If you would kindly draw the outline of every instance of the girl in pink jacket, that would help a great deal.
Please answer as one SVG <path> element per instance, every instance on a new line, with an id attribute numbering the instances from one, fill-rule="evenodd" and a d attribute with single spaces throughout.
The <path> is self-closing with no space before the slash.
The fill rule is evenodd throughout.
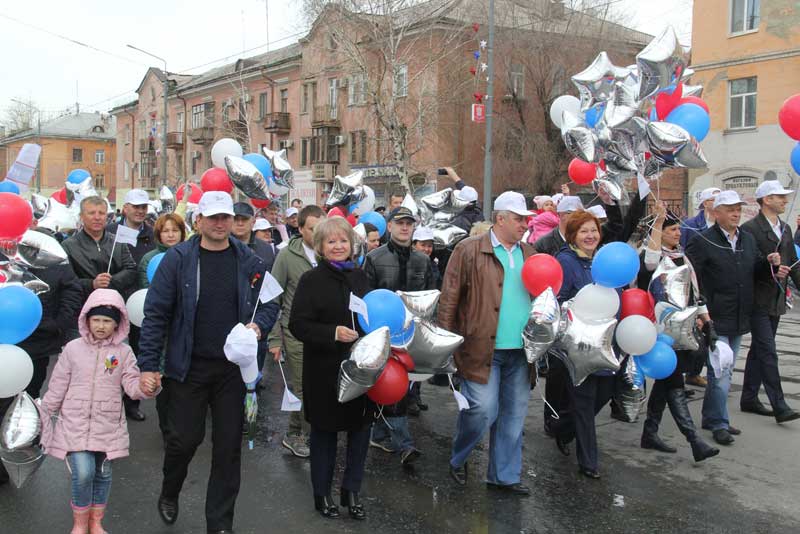
<path id="1" fill-rule="evenodd" d="M 139 386 L 140 374 L 133 351 L 123 341 L 128 335 L 130 327 L 124 302 L 119 293 L 110 289 L 97 289 L 90 295 L 82 309 L 78 323 L 81 336 L 66 345 L 53 371 L 46 394 L 42 400 L 43 426 L 41 442 L 47 454 L 66 461 L 71 478 L 72 486 L 73 534 L 106 534 L 101 524 L 108 498 L 112 479 L 111 461 L 128 455 L 129 438 L 122 401 L 123 390 L 133 399 L 148 398 Z M 147 391 L 155 391 L 157 384 L 144 384 Z M 52 416 L 56 419 L 55 426 L 49 424 Z"/>

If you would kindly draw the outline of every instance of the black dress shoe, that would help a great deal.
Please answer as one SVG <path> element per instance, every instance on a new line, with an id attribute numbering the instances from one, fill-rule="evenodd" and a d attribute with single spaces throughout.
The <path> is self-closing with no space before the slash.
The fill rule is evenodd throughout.
<path id="1" fill-rule="evenodd" d="M 427 411 L 429 408 L 428 404 L 418 402 L 417 405 L 421 411 Z"/>
<path id="2" fill-rule="evenodd" d="M 525 496 L 530 495 L 530 489 L 526 486 L 521 483 L 517 483 L 508 485 L 504 485 L 487 482 L 486 484 L 487 488 L 507 492 L 512 494 L 517 495 Z"/>
<path id="3" fill-rule="evenodd" d="M 763 416 L 773 416 L 774 412 L 766 407 L 758 400 L 754 401 L 740 404 L 740 408 L 742 412 L 751 413 Z"/>
<path id="4" fill-rule="evenodd" d="M 141 412 L 138 408 L 133 408 L 129 409 L 126 409 L 126 415 L 128 419 L 139 422 L 144 421 L 146 418 L 145 414 Z"/>
<path id="5" fill-rule="evenodd" d="M 719 429 L 713 431 L 713 439 L 719 444 L 724 445 L 728 445 L 732 444 L 735 440 L 731 434 L 728 429 Z"/>
<path id="6" fill-rule="evenodd" d="M 362 520 L 366 519 L 364 508 L 360 501 L 359 494 L 342 488 L 340 491 L 340 504 L 343 506 L 347 506 L 350 517 L 357 520 Z"/>
<path id="7" fill-rule="evenodd" d="M 467 482 L 468 476 L 468 470 L 466 462 L 463 466 L 459 467 L 453 467 L 451 464 L 449 467 L 449 471 L 451 476 L 455 482 L 461 486 L 465 486 Z"/>
<path id="8" fill-rule="evenodd" d="M 570 456 L 571 452 L 570 448 L 567 442 L 560 436 L 555 436 L 555 442 L 557 447 L 561 454 L 565 456 Z"/>
<path id="9" fill-rule="evenodd" d="M 330 495 L 326 496 L 318 496 L 314 496 L 316 509 L 324 518 L 339 518 L 339 510 L 337 506 Z"/>
<path id="10" fill-rule="evenodd" d="M 179 509 L 178 500 L 169 499 L 163 496 L 160 496 L 158 502 L 158 509 L 160 517 L 166 524 L 170 525 L 175 523 L 178 517 Z"/>
<path id="11" fill-rule="evenodd" d="M 743 432 L 740 429 L 736 428 L 731 425 L 729 425 L 727 429 L 730 434 L 733 435 L 739 435 Z"/>
<path id="12" fill-rule="evenodd" d="M 579 473 L 584 476 L 591 479 L 600 479 L 601 477 L 600 473 L 596 470 L 580 466 L 579 469 Z"/>
<path id="13" fill-rule="evenodd" d="M 795 420 L 800 419 L 800 412 L 797 412 L 791 409 L 788 409 L 784 411 L 776 414 L 775 417 L 777 423 L 783 423 Z"/>

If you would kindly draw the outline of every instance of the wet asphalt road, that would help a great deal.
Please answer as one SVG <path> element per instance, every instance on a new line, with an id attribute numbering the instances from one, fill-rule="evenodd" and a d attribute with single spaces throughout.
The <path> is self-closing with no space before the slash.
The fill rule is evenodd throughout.
<path id="1" fill-rule="evenodd" d="M 488 445 L 473 452 L 469 481 L 463 489 L 450 480 L 447 468 L 457 406 L 449 389 L 424 384 L 423 397 L 431 408 L 410 424 L 423 455 L 413 469 L 402 469 L 399 458 L 371 448 L 362 493 L 369 519 L 356 523 L 344 514 L 338 520 L 324 520 L 313 511 L 308 462 L 289 455 L 279 444 L 288 417 L 278 411 L 283 387 L 277 368 L 269 368 L 269 386 L 260 399 L 260 430 L 254 451 L 244 450 L 242 484 L 236 511 L 235 528 L 237 533 L 584 533 L 800 533 L 800 424 L 778 426 L 772 419 L 738 412 L 738 399 L 746 346 L 740 355 L 729 404 L 733 423 L 744 431 L 733 446 L 724 448 L 720 456 L 700 464 L 693 463 L 690 450 L 666 413 L 661 436 L 679 448 L 677 455 L 662 454 L 637 448 L 642 423 L 626 424 L 611 419 L 606 409 L 597 418 L 603 479 L 595 481 L 579 477 L 574 456 L 565 459 L 542 431 L 542 403 L 538 387 L 532 392 L 524 445 L 523 481 L 533 489 L 531 497 L 521 498 L 488 491 L 483 483 Z M 182 494 L 178 524 L 167 526 L 159 520 L 155 505 L 160 488 L 161 446 L 153 401 L 142 403 L 148 421 L 128 424 L 132 435 L 131 457 L 114 462 L 114 479 L 105 527 L 112 533 L 205 533 L 204 504 L 211 446 L 208 440 L 197 452 Z M 49 457 L 24 488 L 0 487 L 0 534 L 67 533 L 71 527 L 68 478 L 64 464 Z M 800 315 L 783 320 L 779 337 L 788 403 L 800 408 Z M 699 390 L 690 407 L 697 422 L 703 393 Z"/>

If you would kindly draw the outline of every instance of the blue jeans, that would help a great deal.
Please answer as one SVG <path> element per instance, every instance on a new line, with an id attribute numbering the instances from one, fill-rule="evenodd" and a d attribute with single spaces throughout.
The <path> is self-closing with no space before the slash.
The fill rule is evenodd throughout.
<path id="1" fill-rule="evenodd" d="M 742 335 L 732 336 L 720 335 L 718 340 L 728 344 L 732 350 L 734 361 L 730 368 L 722 370 L 720 377 L 716 377 L 709 358 L 707 365 L 707 378 L 708 382 L 702 407 L 702 427 L 709 430 L 727 429 L 729 425 L 729 418 L 727 404 L 727 399 L 732 377 L 733 368 L 742 340 Z"/>
<path id="2" fill-rule="evenodd" d="M 410 433 L 408 426 L 408 420 L 406 416 L 401 416 L 397 417 L 385 417 L 386 423 L 383 418 L 378 418 L 373 427 L 371 440 L 380 443 L 389 442 L 390 447 L 396 450 L 401 451 L 409 450 L 414 448 L 414 441 Z M 387 421 L 391 428 L 386 425 Z"/>
<path id="3" fill-rule="evenodd" d="M 462 380 L 461 393 L 469 400 L 470 408 L 459 412 L 450 465 L 454 467 L 463 466 L 474 447 L 481 441 L 487 430 L 491 430 L 487 482 L 502 485 L 511 485 L 519 482 L 522 465 L 522 437 L 524 421 L 527 414 L 530 385 L 528 363 L 523 350 L 495 350 L 488 382 L 483 384 L 467 380 Z"/>
<path id="4" fill-rule="evenodd" d="M 66 459 L 71 478 L 72 506 L 76 508 L 86 508 L 90 506 L 105 506 L 108 501 L 112 479 L 112 470 L 111 461 L 107 459 L 105 453 L 88 451 L 68 452 Z"/>

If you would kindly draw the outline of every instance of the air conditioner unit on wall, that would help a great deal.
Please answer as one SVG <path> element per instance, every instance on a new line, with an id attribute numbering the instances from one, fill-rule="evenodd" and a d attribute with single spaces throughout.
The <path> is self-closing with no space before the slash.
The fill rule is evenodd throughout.
<path id="1" fill-rule="evenodd" d="M 201 152 L 199 151 L 192 151 L 191 154 L 191 158 L 194 159 L 199 159 L 201 156 Z"/>
<path id="2" fill-rule="evenodd" d="M 251 102 L 251 96 L 250 94 L 246 94 L 244 97 L 244 102 L 247 103 Z"/>
<path id="3" fill-rule="evenodd" d="M 334 143 L 339 146 L 342 146 L 346 144 L 346 137 L 342 135 L 336 135 L 334 139 Z"/>
<path id="4" fill-rule="evenodd" d="M 286 140 L 281 140 L 279 143 L 279 148 L 282 149 L 289 149 L 293 148 L 295 142 L 291 139 L 284 139 Z"/>

